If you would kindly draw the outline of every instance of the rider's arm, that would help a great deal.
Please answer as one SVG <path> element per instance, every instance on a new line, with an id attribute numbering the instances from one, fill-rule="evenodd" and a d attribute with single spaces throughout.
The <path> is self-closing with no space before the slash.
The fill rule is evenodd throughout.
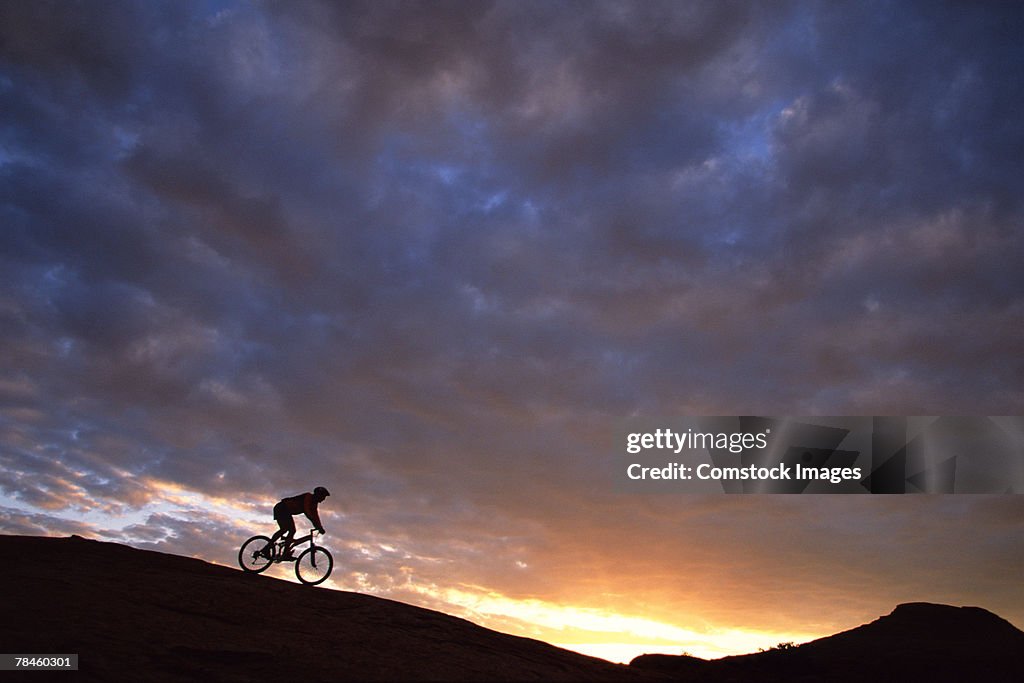
<path id="1" fill-rule="evenodd" d="M 312 494 L 307 494 L 304 498 L 304 512 L 307 517 L 314 525 L 316 529 L 322 533 L 324 533 L 324 529 L 320 520 L 317 507 Z"/>

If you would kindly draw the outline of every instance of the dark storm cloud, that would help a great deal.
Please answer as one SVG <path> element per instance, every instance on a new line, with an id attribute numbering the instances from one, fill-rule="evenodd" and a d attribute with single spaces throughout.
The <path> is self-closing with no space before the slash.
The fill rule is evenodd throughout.
<path id="1" fill-rule="evenodd" d="M 0 91 L 5 104 L 0 142 L 0 426 L 3 493 L 34 509 L 123 512 L 163 499 L 171 484 L 220 498 L 269 498 L 332 481 L 335 520 L 360 547 L 395 544 L 409 557 L 374 556 L 361 582 L 394 585 L 399 563 L 442 583 L 449 561 L 466 568 L 463 580 L 523 594 L 542 584 L 553 595 L 565 589 L 533 572 L 508 573 L 517 561 L 555 568 L 571 552 L 578 573 L 620 572 L 607 550 L 641 542 L 634 529 L 652 520 L 646 543 L 672 537 L 669 519 L 707 520 L 720 502 L 639 502 L 618 529 L 594 532 L 622 512 L 607 502 L 594 457 L 610 443 L 609 419 L 634 413 L 1005 414 L 1024 399 L 1022 237 L 1021 11 L 1018 7 L 895 3 L 112 3 L 5 3 L 0 6 Z M 222 519 L 196 537 L 197 517 L 159 512 L 124 533 L 138 542 L 213 553 L 237 530 Z M 786 510 L 754 520 L 731 502 L 737 524 L 712 525 L 721 541 L 692 562 L 715 564 L 759 530 L 797 524 Z M 680 541 L 651 556 L 651 575 L 688 562 Z M 883 565 L 884 537 L 865 535 L 864 572 Z M 874 529 L 885 516 L 868 506 L 853 511 Z M 831 590 L 805 556 L 800 575 Z M 978 503 L 995 525 L 1006 517 L 994 503 Z M 922 560 L 942 545 L 930 536 L 915 556 Z M 810 513 L 830 515 L 828 502 L 804 502 Z M 979 550 L 975 568 L 993 559 Z"/>

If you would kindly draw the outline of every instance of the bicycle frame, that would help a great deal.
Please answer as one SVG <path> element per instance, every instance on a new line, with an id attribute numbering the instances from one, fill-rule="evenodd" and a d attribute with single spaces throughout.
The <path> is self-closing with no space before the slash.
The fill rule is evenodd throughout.
<path id="1" fill-rule="evenodd" d="M 311 529 L 309 533 L 304 536 L 297 538 L 293 538 L 290 543 L 286 543 L 283 539 L 279 539 L 275 544 L 274 554 L 276 560 L 280 561 L 280 557 L 285 553 L 290 551 L 302 544 L 308 541 L 311 547 L 315 547 L 315 537 L 317 534 L 315 529 Z"/>

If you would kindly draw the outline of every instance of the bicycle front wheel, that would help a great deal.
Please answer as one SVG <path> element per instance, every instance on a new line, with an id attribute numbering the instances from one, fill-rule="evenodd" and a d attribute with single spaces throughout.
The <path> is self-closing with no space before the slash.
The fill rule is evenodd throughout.
<path id="1" fill-rule="evenodd" d="M 333 558 L 330 552 L 324 548 L 317 546 L 308 549 L 301 553 L 297 559 L 295 567 L 296 575 L 300 582 L 307 585 L 317 585 L 328 578 L 333 568 Z"/>
<path id="2" fill-rule="evenodd" d="M 269 537 L 257 535 L 244 542 L 238 553 L 238 562 L 242 569 L 247 572 L 260 573 L 266 570 L 272 562 L 272 550 Z"/>

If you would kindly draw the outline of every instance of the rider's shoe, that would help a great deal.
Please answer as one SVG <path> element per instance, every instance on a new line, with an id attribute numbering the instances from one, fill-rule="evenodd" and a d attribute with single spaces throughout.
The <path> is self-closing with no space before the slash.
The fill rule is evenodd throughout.
<path id="1" fill-rule="evenodd" d="M 279 559 L 282 561 L 292 561 L 296 559 L 290 550 L 289 551 L 285 551 L 283 555 Z"/>

